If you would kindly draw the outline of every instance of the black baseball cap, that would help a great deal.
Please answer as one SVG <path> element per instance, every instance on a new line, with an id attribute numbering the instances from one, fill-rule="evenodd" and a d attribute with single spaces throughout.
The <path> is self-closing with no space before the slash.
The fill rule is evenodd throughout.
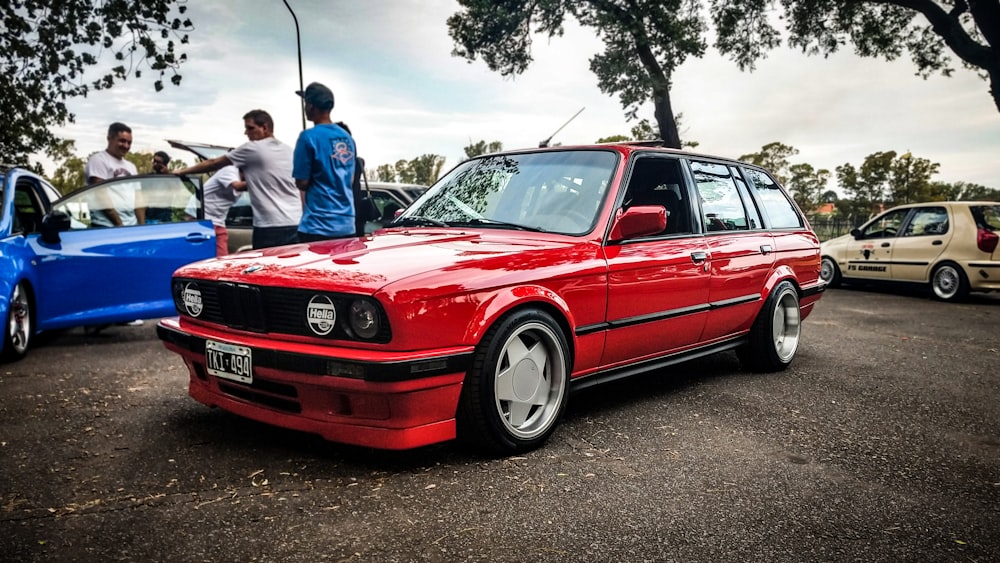
<path id="1" fill-rule="evenodd" d="M 300 90 L 295 92 L 300 96 L 308 103 L 322 110 L 331 110 L 334 106 L 334 96 L 331 90 L 322 84 L 314 82 L 308 85 L 304 91 Z"/>

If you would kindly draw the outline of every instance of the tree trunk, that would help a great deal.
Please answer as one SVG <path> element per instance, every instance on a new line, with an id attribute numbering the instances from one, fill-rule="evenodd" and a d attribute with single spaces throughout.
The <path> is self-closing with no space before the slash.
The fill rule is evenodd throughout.
<path id="1" fill-rule="evenodd" d="M 657 121 L 661 139 L 664 141 L 664 146 L 677 149 L 681 149 L 681 142 L 670 100 L 669 87 L 655 87 L 653 95 L 654 109 L 654 115 Z"/>
<path id="2" fill-rule="evenodd" d="M 987 69 L 990 88 L 990 93 L 999 112 L 1000 110 L 1000 63 L 992 67 Z"/>

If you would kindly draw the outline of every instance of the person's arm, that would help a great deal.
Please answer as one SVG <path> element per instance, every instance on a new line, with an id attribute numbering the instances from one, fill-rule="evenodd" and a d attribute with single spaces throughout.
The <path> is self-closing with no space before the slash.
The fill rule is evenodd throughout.
<path id="1" fill-rule="evenodd" d="M 227 155 L 223 155 L 212 159 L 205 160 L 192 166 L 171 172 L 176 175 L 196 175 L 215 171 L 232 164 Z"/>
<path id="2" fill-rule="evenodd" d="M 293 176 L 296 186 L 300 191 L 300 195 L 304 205 L 305 197 L 305 191 L 309 187 L 312 174 L 312 155 L 311 146 L 306 139 L 305 132 L 299 136 L 293 151 Z"/>

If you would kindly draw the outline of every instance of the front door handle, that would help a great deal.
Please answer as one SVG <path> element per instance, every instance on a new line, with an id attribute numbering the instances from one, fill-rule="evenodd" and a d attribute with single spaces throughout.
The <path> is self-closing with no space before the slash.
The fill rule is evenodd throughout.
<path id="1" fill-rule="evenodd" d="M 186 241 L 192 243 L 198 243 L 208 241 L 210 237 L 203 233 L 189 233 L 185 238 Z"/>
<path id="2" fill-rule="evenodd" d="M 691 258 L 694 263 L 704 263 L 707 259 L 707 253 L 702 251 L 691 252 Z"/>
<path id="3" fill-rule="evenodd" d="M 932 243 L 932 245 L 938 246 L 943 244 L 943 241 L 939 240 L 934 240 Z"/>
<path id="4" fill-rule="evenodd" d="M 886 242 L 883 242 L 881 245 L 882 248 L 886 248 L 890 247 L 890 243 Z"/>
<path id="5" fill-rule="evenodd" d="M 763 256 L 764 254 L 765 256 L 769 254 L 773 251 L 773 247 L 770 245 L 766 245 L 766 244 L 760 246 L 760 250 Z"/>

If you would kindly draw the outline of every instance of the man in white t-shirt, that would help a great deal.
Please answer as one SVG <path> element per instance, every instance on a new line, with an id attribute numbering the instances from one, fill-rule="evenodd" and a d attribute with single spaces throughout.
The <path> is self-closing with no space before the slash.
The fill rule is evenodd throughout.
<path id="1" fill-rule="evenodd" d="M 101 227 L 127 226 L 145 223 L 145 205 L 138 183 L 124 182 L 107 189 L 98 189 L 93 191 L 90 213 L 92 226 Z M 108 144 L 106 149 L 91 156 L 86 163 L 84 172 L 87 184 L 94 184 L 108 179 L 138 174 L 135 165 L 123 158 L 130 150 L 132 143 L 132 131 L 126 124 L 115 122 L 109 126 L 107 139 Z"/>
<path id="2" fill-rule="evenodd" d="M 252 110 L 243 116 L 248 142 L 222 156 L 206 160 L 190 167 L 174 171 L 178 175 L 189 175 L 211 172 L 232 164 L 239 168 L 247 184 L 253 215 L 253 249 L 284 245 L 297 242 L 297 232 L 302 212 L 302 207 L 298 189 L 292 176 L 293 149 L 273 136 L 273 120 L 267 112 L 262 110 Z"/>
<path id="3" fill-rule="evenodd" d="M 246 182 L 241 179 L 239 170 L 236 166 L 228 165 L 215 172 L 203 186 L 203 196 L 204 218 L 212 222 L 216 234 L 217 250 L 217 256 L 222 256 L 228 254 L 228 233 L 225 223 L 229 210 L 247 188 Z M 197 217 L 197 197 L 192 196 L 185 213 L 192 218 Z"/>

